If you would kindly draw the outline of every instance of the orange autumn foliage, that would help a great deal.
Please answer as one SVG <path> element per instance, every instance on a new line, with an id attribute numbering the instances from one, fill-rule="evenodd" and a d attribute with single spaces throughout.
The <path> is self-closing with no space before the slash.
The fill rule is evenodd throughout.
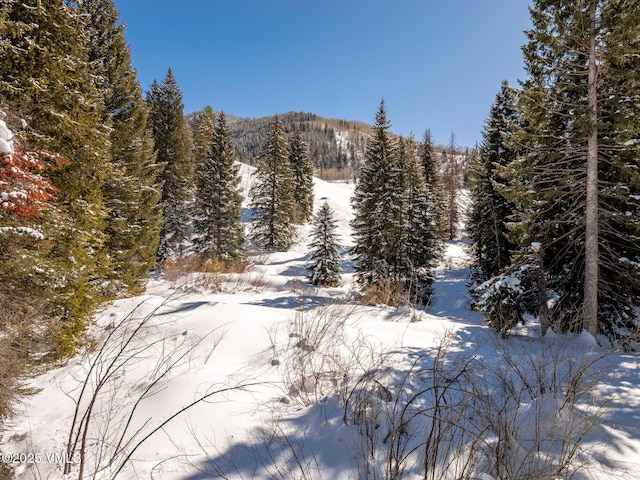
<path id="1" fill-rule="evenodd" d="M 28 220 L 35 220 L 40 216 L 42 211 L 50 206 L 50 202 L 55 199 L 57 189 L 46 179 L 40 173 L 66 164 L 68 160 L 58 154 L 44 151 L 31 151 L 25 152 L 19 145 L 15 145 L 13 153 L 0 153 L 0 217 L 4 214 Z"/>

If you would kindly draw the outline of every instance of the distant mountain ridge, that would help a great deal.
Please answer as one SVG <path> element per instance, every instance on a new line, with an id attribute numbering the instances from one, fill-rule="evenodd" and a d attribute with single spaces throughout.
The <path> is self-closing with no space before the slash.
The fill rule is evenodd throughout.
<path id="1" fill-rule="evenodd" d="M 278 115 L 287 133 L 291 133 L 296 129 L 300 130 L 305 141 L 309 147 L 309 151 L 312 163 L 316 169 L 343 168 L 353 168 L 363 157 L 367 142 L 372 132 L 372 126 L 362 122 L 323 118 L 313 113 L 295 112 L 290 112 Z M 246 163 L 253 164 L 260 154 L 262 146 L 266 141 L 273 116 L 251 119 L 232 116 L 227 116 L 228 123 L 239 160 Z"/>
<path id="2" fill-rule="evenodd" d="M 326 118 L 313 113 L 303 112 L 289 112 L 278 115 L 287 133 L 292 133 L 296 128 L 300 130 L 306 143 L 309 147 L 310 158 L 314 168 L 320 172 L 330 170 L 344 171 L 346 178 L 356 171 L 364 157 L 366 147 L 373 130 L 373 126 L 360 121 Z M 224 113 L 230 129 L 238 160 L 246 164 L 254 165 L 261 152 L 262 145 L 266 142 L 270 125 L 275 115 L 257 118 L 244 118 Z M 439 153 L 444 149 L 435 145 L 435 151 Z M 191 118 L 200 112 L 193 112 L 187 116 Z M 422 139 L 416 138 L 417 142 Z"/>

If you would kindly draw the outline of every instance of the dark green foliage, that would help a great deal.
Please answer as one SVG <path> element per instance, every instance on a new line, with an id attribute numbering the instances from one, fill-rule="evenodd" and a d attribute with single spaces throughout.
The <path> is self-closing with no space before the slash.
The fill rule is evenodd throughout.
<path id="1" fill-rule="evenodd" d="M 26 144 L 58 153 L 69 159 L 69 165 L 51 174 L 52 183 L 59 189 L 57 205 L 58 215 L 45 218 L 42 228 L 47 240 L 47 255 L 53 270 L 48 273 L 47 283 L 55 289 L 55 295 L 46 298 L 48 316 L 59 318 L 65 348 L 74 342 L 66 342 L 83 330 L 84 322 L 104 293 L 101 289 L 102 281 L 111 269 L 105 244 L 106 210 L 103 199 L 103 186 L 112 173 L 109 155 L 110 142 L 103 94 L 99 91 L 100 80 L 89 64 L 89 31 L 86 17 L 78 14 L 77 8 L 59 1 L 49 0 L 30 6 L 25 2 L 3 2 L 0 38 L 0 95 L 7 109 L 27 121 Z M 47 290 L 34 292 L 34 296 L 47 295 Z"/>
<path id="2" fill-rule="evenodd" d="M 157 254 L 158 261 L 181 255 L 191 234 L 191 218 L 193 199 L 193 168 L 191 135 L 183 113 L 182 93 L 170 68 L 161 84 L 154 81 L 147 95 L 147 103 L 149 107 L 148 123 L 153 133 L 157 155 L 157 162 L 165 166 L 160 178 L 163 184 L 162 199 L 164 223 L 161 232 L 160 242 Z"/>
<path id="3" fill-rule="evenodd" d="M 463 175 L 462 173 L 455 142 L 455 133 L 451 132 L 450 139 L 450 143 L 447 149 L 442 151 L 441 156 L 441 162 L 443 170 L 442 179 L 442 184 L 444 195 L 444 223 L 446 227 L 445 236 L 448 240 L 454 240 L 458 233 L 460 217 L 459 194 L 462 187 Z"/>
<path id="4" fill-rule="evenodd" d="M 351 224 L 356 244 L 353 250 L 357 281 L 364 291 L 377 288 L 383 283 L 391 283 L 392 290 L 398 290 L 404 279 L 405 255 L 403 241 L 403 196 L 402 169 L 395 140 L 390 133 L 383 100 L 377 112 L 373 135 L 367 147 L 359 181 L 352 201 L 355 217 Z"/>
<path id="5" fill-rule="evenodd" d="M 333 287 L 341 285 L 341 266 L 340 247 L 336 232 L 337 226 L 333 216 L 333 212 L 326 202 L 321 207 L 313 220 L 312 240 L 310 245 L 312 249 L 306 268 L 307 268 L 309 281 L 314 285 L 329 286 Z"/>
<path id="6" fill-rule="evenodd" d="M 417 153 L 417 146 L 412 137 L 400 141 L 399 155 L 403 169 L 404 198 L 403 203 L 404 231 L 403 246 L 406 259 L 405 288 L 409 293 L 409 297 L 412 303 L 427 305 L 432 295 L 433 269 L 441 252 L 442 246 L 436 221 L 438 208 L 436 199 L 430 195 L 421 161 Z"/>
<path id="7" fill-rule="evenodd" d="M 240 222 L 242 197 L 239 191 L 240 178 L 238 174 L 239 168 L 235 161 L 234 149 L 224 113 L 220 113 L 209 141 L 209 147 L 204 153 L 204 159 L 196 165 L 196 196 L 194 222 L 195 243 L 199 253 L 209 257 L 231 258 L 240 256 L 244 239 L 244 231 Z M 199 135 L 210 128 L 208 120 L 204 119 L 200 123 Z"/>
<path id="8" fill-rule="evenodd" d="M 294 188 L 293 192 L 294 198 L 294 205 L 293 222 L 299 224 L 307 222 L 311 218 L 313 211 L 313 169 L 309 157 L 308 148 L 302 137 L 300 130 L 296 129 L 292 137 L 289 142 L 289 158 L 292 170 Z"/>
<path id="9" fill-rule="evenodd" d="M 531 9 L 533 28 L 528 32 L 529 42 L 523 49 L 529 78 L 524 84 L 520 102 L 523 123 L 514 140 L 524 147 L 523 155 L 511 164 L 505 175 L 511 181 L 505 196 L 516 206 L 517 214 L 511 227 L 513 241 L 523 249 L 533 241 L 543 244 L 548 286 L 560 296 L 551 315 L 556 330 L 579 330 L 583 329 L 581 311 L 584 302 L 587 180 L 586 162 L 589 135 L 595 127 L 598 133 L 599 195 L 598 202 L 599 228 L 598 245 L 599 321 L 600 331 L 614 336 L 627 334 L 637 320 L 635 308 L 640 302 L 640 246 L 638 240 L 639 197 L 638 146 L 638 63 L 637 52 L 640 12 L 636 2 L 598 2 L 596 39 L 599 58 L 597 92 L 599 122 L 592 126 L 589 117 L 587 68 L 590 31 L 589 10 L 584 2 L 558 1 L 536 1 Z"/>
<path id="10" fill-rule="evenodd" d="M 376 118 L 373 137 L 367 148 L 359 182 L 356 187 L 353 202 L 355 217 L 352 223 L 356 244 L 353 250 L 357 282 L 361 286 L 366 300 L 396 304 L 408 302 L 426 305 L 431 295 L 432 269 L 440 251 L 440 245 L 436 222 L 437 207 L 434 199 L 430 198 L 417 148 L 413 139 L 396 141 L 390 133 L 384 103 L 381 102 Z"/>
<path id="11" fill-rule="evenodd" d="M 280 251 L 285 251 L 289 249 L 292 243 L 295 232 L 295 228 L 292 222 L 294 209 L 293 180 L 287 142 L 282 123 L 276 115 L 272 123 L 270 135 L 263 147 L 263 152 L 260 157 L 256 172 L 256 182 L 250 191 L 252 212 L 251 227 L 251 240 L 261 248 Z"/>
<path id="12" fill-rule="evenodd" d="M 118 16 L 112 0 L 85 0 L 81 5 L 81 11 L 86 12 L 91 31 L 89 57 L 93 69 L 99 76 L 107 113 L 105 121 L 111 124 L 111 162 L 113 166 L 112 175 L 105 180 L 104 191 L 105 204 L 109 211 L 106 228 L 106 247 L 111 259 L 111 270 L 109 277 L 115 281 L 118 289 L 123 287 L 131 292 L 138 292 L 150 269 L 154 265 L 163 214 L 159 204 L 162 187 L 157 183 L 161 168 L 156 165 L 151 133 L 147 128 L 147 108 L 142 95 L 142 90 L 131 65 L 130 52 L 125 40 L 123 25 L 118 25 Z"/>
<path id="13" fill-rule="evenodd" d="M 501 90 L 493 104 L 483 132 L 483 143 L 473 152 L 470 170 L 470 190 L 472 205 L 469 215 L 468 230 L 473 247 L 477 280 L 483 282 L 496 275 L 509 265 L 515 246 L 508 238 L 507 224 L 514 209 L 513 204 L 506 199 L 502 193 L 507 182 L 501 173 L 501 167 L 506 167 L 517 158 L 518 152 L 509 146 L 508 142 L 512 139 L 518 121 L 517 102 L 517 92 L 504 81 Z"/>
<path id="14" fill-rule="evenodd" d="M 192 116 L 189 123 L 193 140 L 193 161 L 195 170 L 205 161 L 207 154 L 210 150 L 215 128 L 216 120 L 216 114 L 211 106 L 207 106 Z"/>
<path id="15" fill-rule="evenodd" d="M 435 150 L 432 139 L 431 131 L 427 129 L 424 134 L 422 142 L 418 145 L 420 161 L 424 174 L 425 184 L 427 191 L 427 196 L 433 204 L 436 225 L 438 229 L 438 233 L 441 238 L 447 238 L 447 225 L 445 213 L 446 210 L 445 205 L 444 194 L 439 167 L 439 155 Z"/>

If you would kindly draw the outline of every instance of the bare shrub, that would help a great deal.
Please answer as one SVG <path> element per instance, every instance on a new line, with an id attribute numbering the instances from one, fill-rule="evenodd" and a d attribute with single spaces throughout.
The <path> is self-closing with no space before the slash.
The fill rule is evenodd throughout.
<path id="1" fill-rule="evenodd" d="M 257 265 L 266 263 L 266 255 L 254 255 L 238 258 L 231 258 L 209 257 L 198 255 L 191 255 L 178 258 L 165 260 L 160 267 L 163 276 L 170 284 L 172 288 L 188 292 L 195 292 L 248 291 L 261 292 L 268 284 L 268 280 L 264 271 L 258 270 Z"/>
<path id="2" fill-rule="evenodd" d="M 344 343 L 343 327 L 348 314 L 344 309 L 340 310 L 340 306 L 328 305 L 309 311 L 297 309 L 289 326 L 288 341 L 284 354 L 284 382 L 290 396 L 304 405 L 311 405 L 324 396 L 329 395 L 337 391 L 338 386 L 342 379 L 346 362 L 341 348 Z"/>
<path id="3" fill-rule="evenodd" d="M 350 183 L 355 182 L 356 177 L 356 173 L 354 169 L 350 167 L 346 167 L 344 168 L 329 168 L 315 169 L 314 175 L 323 180 L 328 182 L 343 183 Z"/>
<path id="4" fill-rule="evenodd" d="M 585 468 L 587 457 L 582 449 L 585 436 L 597 425 L 606 406 L 605 402 L 596 396 L 595 386 L 604 378 L 603 368 L 598 368 L 609 353 L 583 345 L 581 350 L 577 346 L 581 340 L 553 335 L 536 341 L 511 339 L 506 342 L 496 342 L 496 350 L 504 360 L 503 366 L 492 370 L 484 377 L 487 381 L 477 413 L 482 416 L 485 424 L 491 426 L 491 435 L 487 437 L 484 452 L 490 464 L 491 475 L 498 478 L 533 480 L 543 478 L 571 478 L 578 471 Z"/>
<path id="5" fill-rule="evenodd" d="M 587 351 L 578 358 L 571 357 L 577 351 L 559 339 L 542 343 L 538 340 L 525 345 L 497 341 L 496 349 L 505 362 L 500 366 L 486 364 L 480 358 L 455 351 L 453 337 L 450 333 L 433 349 L 413 354 L 411 364 L 403 365 L 401 357 L 387 358 L 384 368 L 376 368 L 365 371 L 345 388 L 344 422 L 355 425 L 358 430 L 358 453 L 360 478 L 400 479 L 407 476 L 431 480 L 492 478 L 497 479 L 538 480 L 544 478 L 570 478 L 587 465 L 587 457 L 583 451 L 584 439 L 597 423 L 603 411 L 604 404 L 593 395 L 595 384 L 602 379 L 597 365 L 604 357 L 604 353 Z"/>
<path id="6" fill-rule="evenodd" d="M 411 301 L 409 293 L 402 282 L 396 281 L 392 279 L 381 279 L 376 280 L 376 283 L 370 286 L 363 291 L 360 298 L 361 303 L 368 305 L 382 305 L 397 306 L 410 305 Z"/>
<path id="7" fill-rule="evenodd" d="M 54 319 L 50 319 L 44 314 L 46 310 L 42 300 L 7 286 L 0 285 L 0 421 L 3 421 L 11 415 L 13 411 L 12 407 L 16 397 L 20 392 L 22 377 L 33 360 L 38 360 L 44 365 L 49 358 L 53 358 L 56 346 L 53 340 L 56 332 L 56 325 Z"/>
<path id="8" fill-rule="evenodd" d="M 196 395 L 193 401 L 178 407 L 166 418 L 156 422 L 144 412 L 144 402 L 168 386 L 172 372 L 177 369 L 188 367 L 194 362 L 207 362 L 220 339 L 213 331 L 203 337 L 183 333 L 171 336 L 167 334 L 157 336 L 158 332 L 166 329 L 167 325 L 159 324 L 155 315 L 164 303 L 151 312 L 139 317 L 140 304 L 122 320 L 108 327 L 96 343 L 96 349 L 88 355 L 83 379 L 78 391 L 66 393 L 75 403 L 75 409 L 66 446 L 67 458 L 78 460 L 77 464 L 66 464 L 64 474 L 73 473 L 79 479 L 98 475 L 116 478 L 131 461 L 136 451 L 171 422 L 189 409 L 220 393 L 247 387 L 253 384 L 245 383 L 219 387 L 211 386 Z M 146 360 L 154 360 L 155 366 L 149 371 L 142 371 L 138 380 L 129 387 L 123 386 L 122 377 L 135 371 Z M 213 345 L 204 350 L 203 341 L 213 335 Z"/>

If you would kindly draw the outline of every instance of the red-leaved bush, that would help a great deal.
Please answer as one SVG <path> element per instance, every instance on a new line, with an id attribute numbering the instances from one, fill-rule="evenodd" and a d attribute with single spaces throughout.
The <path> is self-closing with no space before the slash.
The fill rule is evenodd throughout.
<path id="1" fill-rule="evenodd" d="M 12 153 L 0 153 L 0 215 L 4 214 L 29 220 L 33 220 L 39 217 L 42 210 L 46 209 L 55 198 L 56 188 L 46 179 L 42 176 L 41 172 L 61 166 L 69 161 L 58 154 L 44 151 L 31 151 L 25 152 L 18 144 L 14 144 Z"/>

